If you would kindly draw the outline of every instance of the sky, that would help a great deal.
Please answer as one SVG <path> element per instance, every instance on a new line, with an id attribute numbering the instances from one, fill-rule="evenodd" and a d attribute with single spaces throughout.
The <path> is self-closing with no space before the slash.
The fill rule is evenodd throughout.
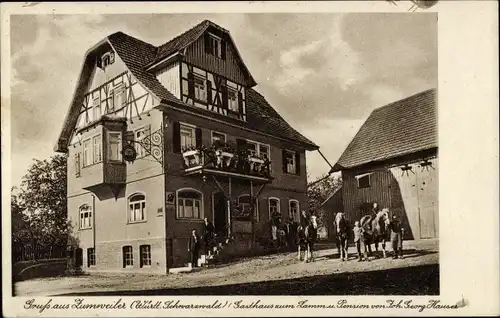
<path id="1" fill-rule="evenodd" d="M 421 13 L 341 13 L 217 14 L 66 15 L 11 15 L 11 91 L 12 185 L 19 184 L 33 158 L 44 159 L 54 155 L 53 149 L 71 100 L 86 50 L 110 34 L 121 31 L 155 45 L 160 45 L 207 18 L 230 31 L 244 61 L 258 84 L 255 89 L 265 96 L 271 105 L 297 130 L 320 146 L 321 151 L 333 166 L 368 116 L 374 109 L 430 88 L 437 88 L 437 14 Z M 307 171 L 311 181 L 328 172 L 329 166 L 317 151 L 307 153 Z"/>

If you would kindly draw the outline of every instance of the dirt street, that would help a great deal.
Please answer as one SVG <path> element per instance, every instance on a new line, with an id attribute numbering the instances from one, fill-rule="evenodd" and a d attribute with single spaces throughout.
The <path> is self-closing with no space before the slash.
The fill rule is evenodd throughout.
<path id="1" fill-rule="evenodd" d="M 86 276 L 37 279 L 15 283 L 16 296 L 43 295 L 164 295 L 172 294 L 183 295 L 246 295 L 258 294 L 267 295 L 340 295 L 344 294 L 369 295 L 420 295 L 439 294 L 438 240 L 405 241 L 405 258 L 395 260 L 389 257 L 385 259 L 374 259 L 369 262 L 359 262 L 355 259 L 354 248 L 350 248 L 350 261 L 343 262 L 337 258 L 337 250 L 332 247 L 315 252 L 315 262 L 311 263 L 300 262 L 296 258 L 296 253 L 285 253 L 244 259 L 231 263 L 187 273 L 163 275 L 123 274 L 94 274 Z"/>

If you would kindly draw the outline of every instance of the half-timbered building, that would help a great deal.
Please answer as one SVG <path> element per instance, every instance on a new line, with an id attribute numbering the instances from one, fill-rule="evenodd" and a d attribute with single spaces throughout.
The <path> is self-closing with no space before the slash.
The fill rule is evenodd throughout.
<path id="1" fill-rule="evenodd" d="M 121 32 L 111 34 L 86 52 L 79 76 L 77 86 L 56 145 L 56 151 L 68 154 L 68 216 L 71 226 L 69 247 L 74 265 L 86 271 L 140 271 L 165 273 L 171 268 L 184 266 L 188 261 L 188 238 L 194 228 L 201 234 L 205 216 L 211 221 L 226 244 L 230 241 L 234 253 L 257 249 L 269 234 L 270 215 L 275 212 L 281 213 L 283 223 L 292 214 L 297 220 L 300 210 L 306 208 L 306 151 L 318 149 L 316 145 L 291 127 L 255 89 L 256 83 L 241 57 L 230 32 L 209 21 L 204 21 L 161 46 L 151 45 Z"/>
<path id="2" fill-rule="evenodd" d="M 438 145 L 437 124 L 436 91 L 431 89 L 374 110 L 360 129 L 332 169 L 334 171 L 342 171 L 342 193 L 338 196 L 332 196 L 324 206 L 333 213 L 343 209 L 348 219 L 353 223 L 364 215 L 371 213 L 373 203 L 377 202 L 380 209 L 389 208 L 390 212 L 399 216 L 403 223 L 406 239 L 438 238 Z M 342 205 L 337 201 L 342 199 Z"/>

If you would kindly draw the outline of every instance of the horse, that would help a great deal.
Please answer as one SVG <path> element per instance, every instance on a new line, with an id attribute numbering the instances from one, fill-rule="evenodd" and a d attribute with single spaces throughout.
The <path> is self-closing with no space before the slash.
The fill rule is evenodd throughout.
<path id="1" fill-rule="evenodd" d="M 335 224 L 337 244 L 339 251 L 339 256 L 342 261 L 348 260 L 348 239 L 349 227 L 348 222 L 345 217 L 345 214 L 341 212 L 337 212 L 335 219 Z"/>
<path id="2" fill-rule="evenodd" d="M 308 262 L 313 261 L 313 253 L 314 243 L 316 242 L 317 238 L 318 222 L 317 224 L 316 216 L 311 216 L 308 221 L 307 225 L 303 226 L 299 226 L 297 232 L 298 260 L 302 260 L 302 254 L 305 252 L 304 262 Z"/>
<path id="3" fill-rule="evenodd" d="M 389 233 L 389 226 L 390 220 L 389 215 L 389 211 L 386 207 L 380 211 L 373 218 L 373 215 L 366 215 L 362 217 L 360 221 L 360 225 L 364 230 L 364 237 L 365 249 L 368 249 L 369 254 L 373 253 L 372 252 L 371 245 L 373 242 L 375 245 L 376 252 L 378 252 L 378 243 L 382 241 L 382 247 L 383 257 L 386 258 L 386 252 L 385 248 L 386 242 L 390 242 Z"/>

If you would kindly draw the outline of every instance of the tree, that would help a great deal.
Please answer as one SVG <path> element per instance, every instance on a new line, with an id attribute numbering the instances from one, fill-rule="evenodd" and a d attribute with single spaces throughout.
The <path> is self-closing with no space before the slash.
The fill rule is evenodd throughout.
<path id="1" fill-rule="evenodd" d="M 328 197 L 330 195 L 342 186 L 342 180 L 340 176 L 334 175 L 329 175 L 325 174 L 317 179 L 313 182 L 312 182 L 307 191 L 308 198 L 309 202 L 308 209 L 309 214 L 313 213 L 317 216 L 319 225 L 321 227 L 324 223 L 324 210 L 319 208 L 321 205 Z"/>
<path id="2" fill-rule="evenodd" d="M 56 155 L 47 160 L 40 160 L 34 159 L 35 162 L 29 167 L 25 176 L 23 177 L 19 194 L 12 194 L 13 238 L 24 243 L 33 245 L 34 241 L 38 245 L 47 247 L 56 246 L 65 246 L 67 241 L 67 201 L 66 156 L 62 155 Z"/>

